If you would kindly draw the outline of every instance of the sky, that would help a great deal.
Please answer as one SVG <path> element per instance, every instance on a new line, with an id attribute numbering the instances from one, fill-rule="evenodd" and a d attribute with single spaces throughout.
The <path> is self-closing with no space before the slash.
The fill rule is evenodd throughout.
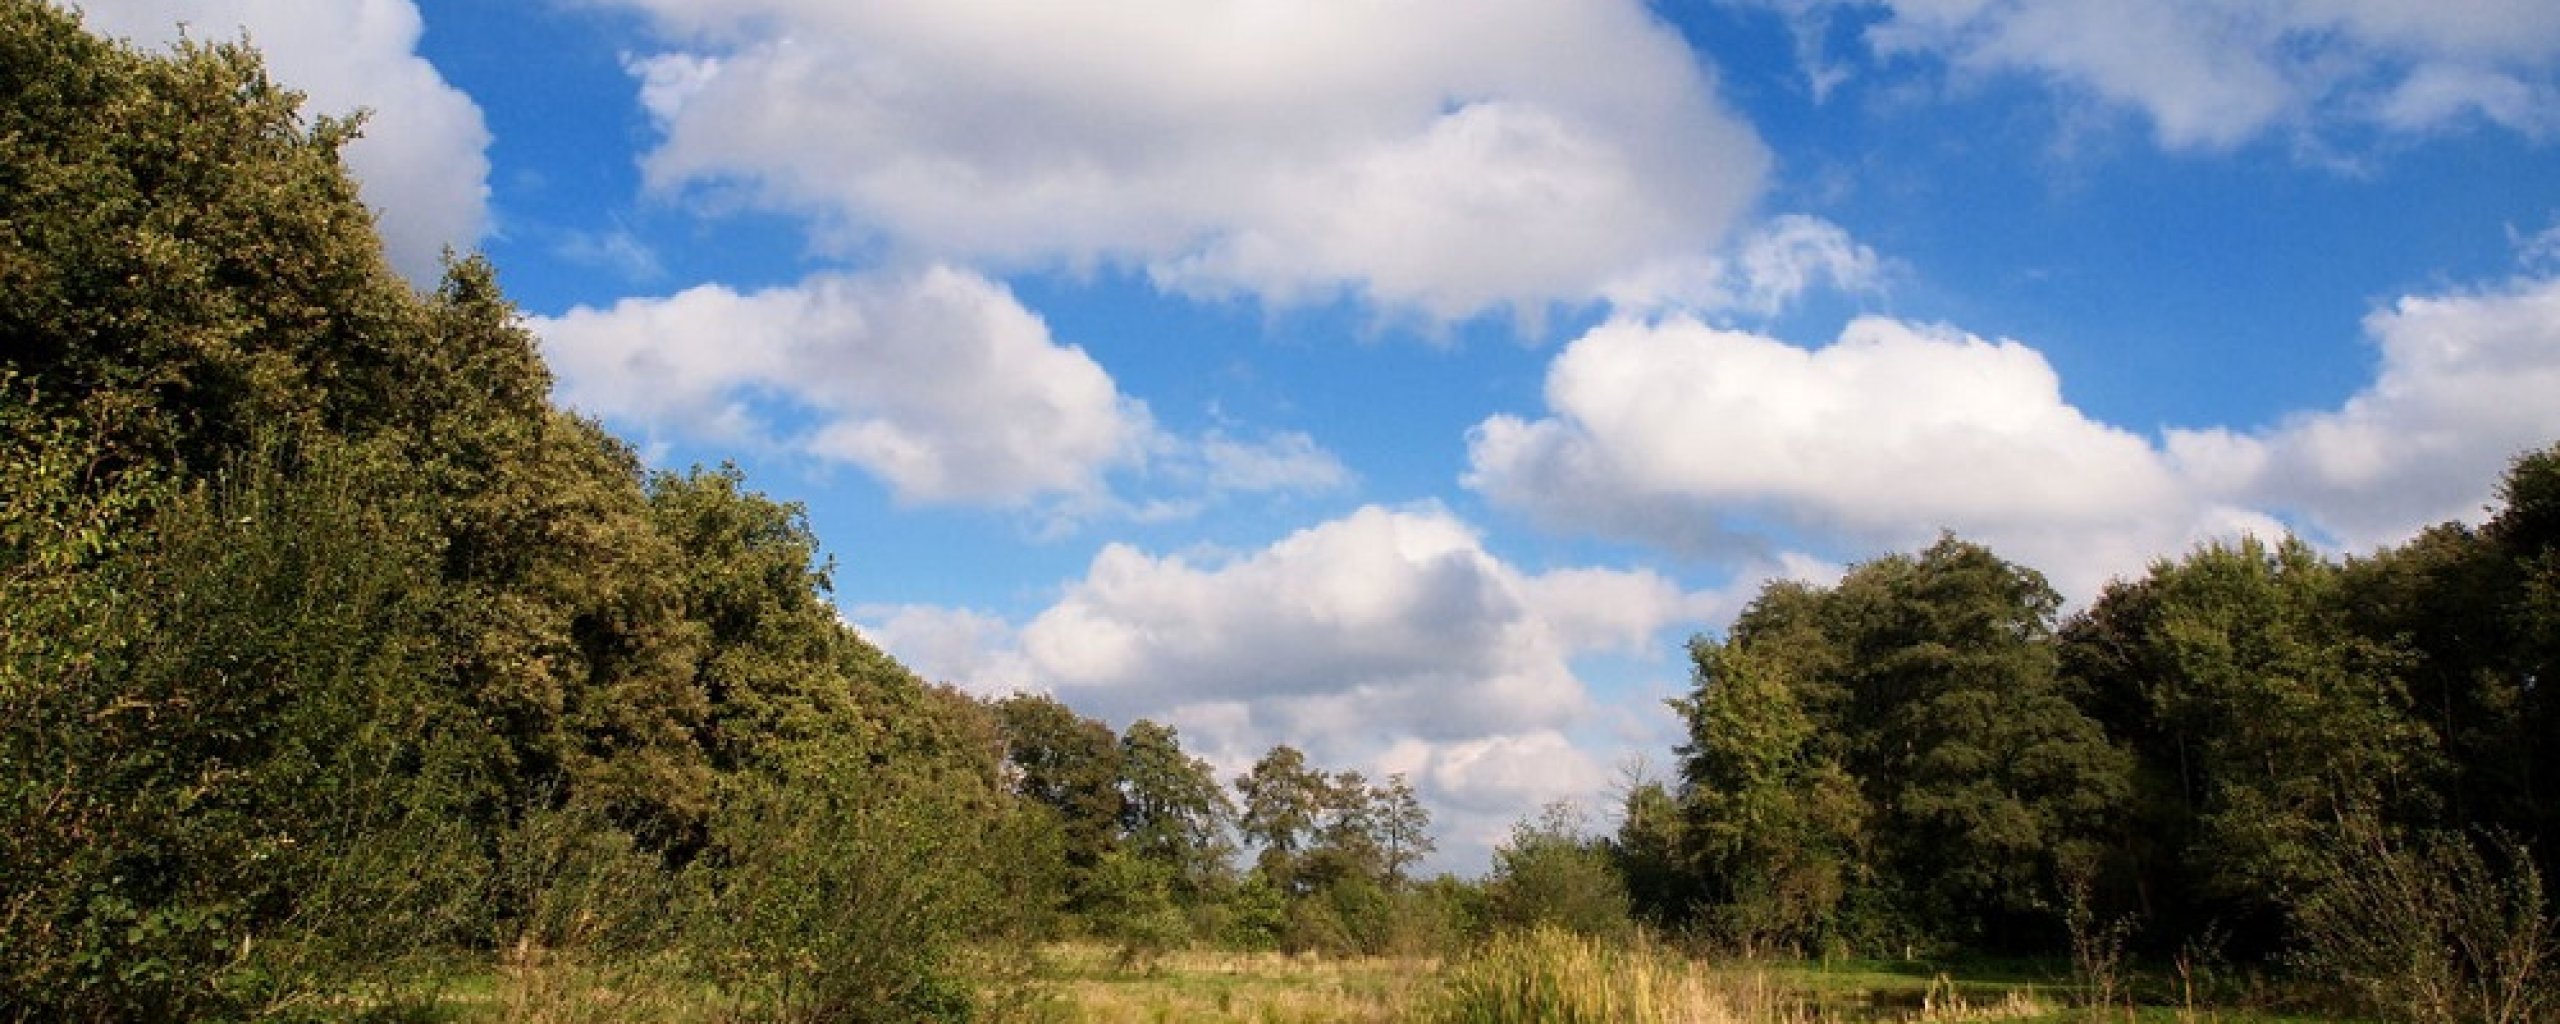
<path id="1" fill-rule="evenodd" d="M 370 112 L 346 157 L 401 272 L 430 284 L 445 249 L 488 254 L 555 372 L 557 399 L 608 424 L 660 468 L 736 462 L 769 495 L 802 504 L 833 562 L 844 618 L 922 675 L 986 695 L 1044 691 L 1118 727 L 1153 718 L 1228 776 L 1283 742 L 1328 767 L 1409 776 L 1437 817 L 1437 868 L 1475 874 L 1512 823 L 1568 799 L 1605 828 L 1615 792 L 1673 771 L 1690 636 L 1716 636 L 1768 579 L 1834 580 L 1846 567 L 1954 532 L 2044 573 L 2073 604 L 2205 541 L 2292 531 L 2338 556 L 2372 551 L 2444 520 L 2480 520 L 2510 459 L 2560 437 L 2560 7 L 2523 0 L 88 0 L 91 27 L 156 50 L 179 38 L 252 41 L 316 113 Z"/>

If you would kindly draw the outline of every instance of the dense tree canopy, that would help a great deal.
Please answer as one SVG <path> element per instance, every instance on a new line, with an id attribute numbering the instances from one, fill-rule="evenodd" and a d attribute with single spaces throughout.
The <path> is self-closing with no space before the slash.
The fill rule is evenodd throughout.
<path id="1" fill-rule="evenodd" d="M 2304 909 L 2370 905 L 2349 889 L 2391 873 L 2348 853 L 2409 851 L 2474 872 L 2485 862 L 2550 869 L 2552 808 L 2535 781 L 2548 777 L 2550 611 L 2560 447 L 2521 456 L 2500 491 L 2508 503 L 2478 529 L 2447 523 L 2394 548 L 2335 563 L 2297 540 L 2212 543 L 2107 588 L 2091 606 L 2057 625 L 2058 599 L 2035 574 L 1957 539 L 1854 567 L 1836 587 L 1771 583 L 1722 639 L 1692 642 L 1697 689 L 1672 704 L 1688 726 L 1676 787 L 1634 786 L 1613 848 L 1641 916 L 1667 925 L 1702 926 L 1739 943 L 1905 945 L 1919 939 L 2057 950 L 2063 929 L 2126 921 L 2152 949 L 2210 946 L 2226 954 L 2266 958 L 2306 940 Z"/>

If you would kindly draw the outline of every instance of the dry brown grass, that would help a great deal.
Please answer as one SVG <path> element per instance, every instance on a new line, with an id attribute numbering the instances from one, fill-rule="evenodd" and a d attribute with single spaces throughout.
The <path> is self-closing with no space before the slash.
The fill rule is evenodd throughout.
<path id="1" fill-rule="evenodd" d="M 1269 953 L 1181 951 L 1164 954 L 1145 970 L 1122 969 L 1110 946 L 1067 945 L 1049 948 L 1044 974 L 1047 1005 L 1044 1020 L 1097 1024 L 1125 1022 L 1233 1022 L 1259 1024 L 1383 1024 L 1414 1019 L 1418 1000 L 1434 988 L 1440 965 L 1435 958 L 1328 959 Z"/>
<path id="2" fill-rule="evenodd" d="M 1817 1002 L 1810 993 L 1763 969 L 1695 961 L 1658 944 L 1601 942 L 1555 931 L 1508 936 L 1451 965 L 1432 959 L 1322 959 L 1267 953 L 1192 952 L 1168 954 L 1148 970 L 1123 969 L 1108 946 L 1060 946 L 1049 949 L 1041 974 L 1042 1003 L 1029 1019 L 1058 1024 L 1185 1022 L 1276 1024 L 1367 1024 L 1414 1020 L 1465 1024 L 1639 1022 L 1666 1024 L 1825 1024 L 1890 1020 L 1919 1024 L 1960 1024 L 2052 1016 L 2057 1010 L 2025 991 L 1970 997 L 1949 981 L 1932 986 L 1908 1007 L 1855 1010 Z"/>

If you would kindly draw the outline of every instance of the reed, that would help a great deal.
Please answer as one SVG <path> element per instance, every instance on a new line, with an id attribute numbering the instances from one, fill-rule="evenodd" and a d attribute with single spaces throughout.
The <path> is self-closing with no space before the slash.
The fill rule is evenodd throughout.
<path id="1" fill-rule="evenodd" d="M 1447 1024 L 1603 1024 L 1703 1024 L 1811 1020 L 1803 1003 L 1748 979 L 1719 978 L 1699 969 L 1680 954 L 1649 940 L 1605 941 L 1546 926 L 1497 936 L 1469 958 L 1450 967 L 1429 1019 Z"/>

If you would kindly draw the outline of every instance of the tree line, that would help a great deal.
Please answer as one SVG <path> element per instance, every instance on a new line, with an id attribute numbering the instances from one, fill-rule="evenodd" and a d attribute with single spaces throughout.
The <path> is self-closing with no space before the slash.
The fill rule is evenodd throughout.
<path id="1" fill-rule="evenodd" d="M 2441 524 L 2398 546 L 2335 561 L 2297 540 L 2213 542 L 2111 586 L 2072 615 L 2040 574 L 1957 537 L 1856 566 L 1836 585 L 1769 584 L 1723 637 L 1693 640 L 1694 690 L 1671 705 L 1687 726 L 1676 778 L 1633 787 L 1610 849 L 1641 917 L 1745 947 L 1876 952 L 1925 948 L 2057 953 L 2102 937 L 2162 956 L 2201 951 L 2250 963 L 2282 958 L 2353 974 L 2355 957 L 2413 962 L 2498 939 L 2548 958 L 2550 906 L 2540 882 L 2555 866 L 2554 670 L 2560 651 L 2560 446 L 2518 456 L 2485 525 Z M 2465 977 L 2499 970 L 2486 953 L 2442 969 Z M 2401 945 L 2358 954 L 2347 946 L 2383 934 Z"/>

